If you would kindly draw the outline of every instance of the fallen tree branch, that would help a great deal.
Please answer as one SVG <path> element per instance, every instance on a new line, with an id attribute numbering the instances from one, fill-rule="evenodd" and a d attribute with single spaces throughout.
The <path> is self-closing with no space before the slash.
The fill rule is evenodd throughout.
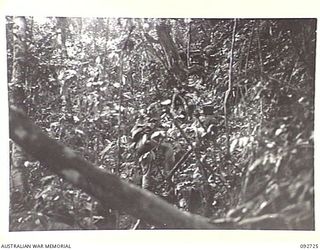
<path id="1" fill-rule="evenodd" d="M 280 229 L 286 229 L 287 225 L 286 224 L 285 219 L 281 214 L 277 214 L 273 213 L 275 214 L 267 214 L 256 217 L 246 218 L 248 219 L 243 219 L 242 221 L 238 222 L 239 227 L 250 229 L 271 229 L 275 230 Z"/>
<path id="2" fill-rule="evenodd" d="M 147 190 L 143 190 L 131 184 L 124 182 L 114 175 L 95 167 L 90 163 L 79 156 L 70 148 L 61 144 L 50 138 L 28 119 L 21 111 L 14 107 L 10 107 L 10 111 L 9 116 L 10 120 L 10 138 L 22 147 L 29 154 L 39 160 L 42 164 L 57 174 L 89 194 L 97 198 L 101 203 L 110 208 L 123 211 L 147 222 L 154 225 L 159 228 L 194 229 L 223 229 L 223 225 L 218 227 L 212 224 L 206 218 L 181 211 L 165 201 L 159 198 Z"/>

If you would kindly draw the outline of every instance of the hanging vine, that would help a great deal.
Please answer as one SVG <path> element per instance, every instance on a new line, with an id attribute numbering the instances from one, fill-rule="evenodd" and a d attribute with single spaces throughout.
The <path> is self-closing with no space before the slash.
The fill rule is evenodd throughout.
<path id="1" fill-rule="evenodd" d="M 230 131 L 228 117 L 228 101 L 230 94 L 232 90 L 233 84 L 233 70 L 232 65 L 233 67 L 233 62 L 234 58 L 233 57 L 234 49 L 235 37 L 237 24 L 237 20 L 235 19 L 234 19 L 232 36 L 230 53 L 229 66 L 229 75 L 228 88 L 226 92 L 225 91 L 224 106 L 225 125 L 226 131 L 226 155 L 230 157 Z"/>

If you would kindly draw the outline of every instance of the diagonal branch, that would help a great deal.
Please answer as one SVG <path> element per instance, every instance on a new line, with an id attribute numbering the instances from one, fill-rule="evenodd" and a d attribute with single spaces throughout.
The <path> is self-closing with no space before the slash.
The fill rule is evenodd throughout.
<path id="1" fill-rule="evenodd" d="M 25 116 L 23 112 L 14 107 L 10 107 L 10 138 L 18 144 L 30 154 L 55 173 L 59 175 L 84 191 L 100 200 L 104 205 L 110 208 L 126 212 L 136 217 L 146 221 L 160 228 L 203 229 L 221 229 L 224 227 L 219 227 L 209 223 L 207 218 L 183 212 L 148 191 L 139 188 L 131 184 L 126 183 L 114 175 L 97 168 L 79 156 L 71 149 L 50 138 L 44 133 Z"/>

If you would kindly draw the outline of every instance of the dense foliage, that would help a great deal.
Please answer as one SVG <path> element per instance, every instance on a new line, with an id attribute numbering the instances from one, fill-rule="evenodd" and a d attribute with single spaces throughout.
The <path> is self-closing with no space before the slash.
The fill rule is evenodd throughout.
<path id="1" fill-rule="evenodd" d="M 265 19 L 261 20 L 201 19 L 47 18 L 27 17 L 27 49 L 26 78 L 23 87 L 28 116 L 52 137 L 75 149 L 81 155 L 101 168 L 117 175 L 127 181 L 148 189 L 183 210 L 211 218 L 215 223 L 232 221 L 247 229 L 314 229 L 314 189 L 313 158 L 315 47 L 316 22 L 312 19 Z M 29 187 L 26 195 L 16 200 L 12 189 L 10 230 L 91 229 L 113 229 L 154 228 L 143 221 L 138 225 L 135 218 L 101 206 L 96 200 L 54 175 L 43 170 L 36 159 L 28 159 L 23 166 L 28 169 L 27 180 Z M 7 16 L 8 79 L 11 79 L 13 63 L 13 39 L 12 18 Z"/>

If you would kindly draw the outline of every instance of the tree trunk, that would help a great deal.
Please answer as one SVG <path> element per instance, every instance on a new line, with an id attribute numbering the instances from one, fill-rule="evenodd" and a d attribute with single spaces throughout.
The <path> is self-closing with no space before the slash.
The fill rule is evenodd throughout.
<path id="1" fill-rule="evenodd" d="M 58 37 L 58 44 L 60 45 L 61 49 L 61 59 L 65 59 L 68 58 L 67 50 L 66 46 L 67 32 L 68 23 L 67 25 L 67 18 L 65 17 L 57 17 L 57 21 Z M 61 60 L 61 63 L 63 63 L 63 60 Z"/>
<path id="2" fill-rule="evenodd" d="M 26 98 L 25 95 L 25 87 L 24 87 L 26 75 L 26 31 L 26 21 L 25 17 L 15 17 L 13 21 L 14 21 L 13 32 L 13 66 L 11 82 L 9 84 L 9 99 L 10 103 L 15 105 L 21 109 L 26 113 L 27 109 L 25 103 Z M 24 197 L 24 196 L 28 190 L 28 187 L 26 177 L 26 170 L 24 164 L 26 160 L 26 155 L 22 150 L 17 144 L 13 143 L 11 149 L 11 171 L 10 175 L 11 179 L 10 184 L 11 184 L 10 191 L 19 195 L 18 197 Z M 11 204 L 16 202 L 11 200 Z"/>

